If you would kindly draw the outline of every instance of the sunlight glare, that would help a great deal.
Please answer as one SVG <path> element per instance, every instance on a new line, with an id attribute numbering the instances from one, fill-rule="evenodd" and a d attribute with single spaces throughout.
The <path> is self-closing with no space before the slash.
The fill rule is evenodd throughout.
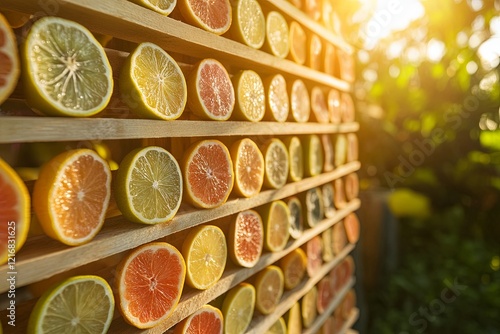
<path id="1" fill-rule="evenodd" d="M 431 62 L 435 62 L 436 63 L 440 61 L 444 55 L 446 50 L 445 44 L 441 41 L 436 39 L 432 39 L 428 42 L 427 49 L 427 57 Z"/>

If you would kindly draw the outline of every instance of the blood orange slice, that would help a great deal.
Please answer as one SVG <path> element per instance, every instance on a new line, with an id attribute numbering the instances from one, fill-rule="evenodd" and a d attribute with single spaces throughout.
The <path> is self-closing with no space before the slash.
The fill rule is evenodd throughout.
<path id="1" fill-rule="evenodd" d="M 323 90 L 319 86 L 314 86 L 311 92 L 311 110 L 312 108 L 311 120 L 320 123 L 329 123 L 329 115 L 327 103 Z"/>
<path id="2" fill-rule="evenodd" d="M 284 285 L 285 289 L 289 290 L 294 288 L 300 284 L 304 277 L 306 272 L 307 261 L 307 257 L 304 251 L 300 247 L 293 250 L 279 261 L 279 265 L 283 272 L 284 276 Z"/>
<path id="3" fill-rule="evenodd" d="M 11 94 L 16 86 L 20 73 L 20 64 L 16 40 L 15 36 L 9 24 L 2 14 L 0 12 L 0 104 L 2 104 Z"/>
<path id="4" fill-rule="evenodd" d="M 120 310 L 126 321 L 138 328 L 150 328 L 168 318 L 178 304 L 183 288 L 186 271 L 184 260 L 180 252 L 170 244 L 162 242 L 155 242 L 141 246 L 130 253 L 117 267 L 116 286 L 119 294 Z"/>
<path id="5" fill-rule="evenodd" d="M 303 231 L 303 214 L 302 205 L 300 201 L 297 197 L 293 196 L 294 197 L 289 198 L 287 202 L 290 212 L 290 236 L 295 239 L 299 238 Z"/>
<path id="6" fill-rule="evenodd" d="M 204 119 L 223 121 L 229 119 L 232 114 L 235 104 L 235 95 L 232 83 L 228 73 L 224 66 L 219 61 L 209 58 L 202 60 L 195 64 L 187 79 L 187 84 L 189 96 L 187 102 L 191 111 L 198 116 Z"/>
<path id="7" fill-rule="evenodd" d="M 354 213 L 350 213 L 344 220 L 344 225 L 346 233 L 347 239 L 351 244 L 355 244 L 359 240 L 360 232 L 360 224 L 357 215 Z"/>
<path id="8" fill-rule="evenodd" d="M 194 206 L 202 208 L 213 208 L 224 204 L 232 190 L 234 182 L 233 164 L 227 147 L 221 142 L 217 140 L 204 140 L 192 145 L 185 154 L 183 161 L 183 169 L 184 183 L 186 199 Z"/>
<path id="9" fill-rule="evenodd" d="M 259 193 L 263 185 L 265 172 L 263 155 L 257 145 L 250 138 L 244 138 L 232 144 L 230 152 L 234 168 L 235 180 L 235 184 L 234 191 L 239 195 L 245 197 L 252 197 Z"/>
<path id="10" fill-rule="evenodd" d="M 223 334 L 223 317 L 222 312 L 218 309 L 210 305 L 204 305 L 199 309 L 182 321 L 176 325 L 175 329 L 174 334 Z"/>
<path id="11" fill-rule="evenodd" d="M 265 233 L 264 246 L 268 251 L 274 252 L 279 251 L 284 249 L 289 238 L 289 222 L 290 212 L 287 205 L 284 201 L 278 200 L 267 204 L 259 208 L 259 211 L 263 220 Z"/>
<path id="12" fill-rule="evenodd" d="M 282 270 L 278 266 L 271 265 L 260 271 L 255 278 L 256 300 L 256 309 L 261 313 L 266 315 L 272 313 L 276 309 L 283 294 L 284 286 L 284 279 Z"/>
<path id="13" fill-rule="evenodd" d="M 265 114 L 264 119 L 270 121 L 285 122 L 288 118 L 290 106 L 289 102 L 289 98 L 287 90 L 287 85 L 284 77 L 280 74 L 276 74 L 266 78 L 263 81 L 267 99 L 266 100 L 266 104 L 267 106 Z"/>
<path id="14" fill-rule="evenodd" d="M 321 267 L 323 262 L 322 259 L 322 241 L 320 236 L 315 236 L 306 243 L 304 247 L 307 257 L 307 272 L 309 277 L 314 277 Z"/>
<path id="15" fill-rule="evenodd" d="M 200 28 L 218 35 L 222 34 L 229 30 L 232 20 L 232 7 L 229 0 L 215 0 L 211 1 L 199 0 L 181 0 L 177 4 L 183 17 L 188 23 Z"/>
<path id="16" fill-rule="evenodd" d="M 229 241 L 229 253 L 233 261 L 238 265 L 249 268 L 253 267 L 258 261 L 261 255 L 264 243 L 264 229 L 261 217 L 255 210 L 247 210 L 238 213 L 233 224 L 230 226 Z"/>
<path id="17" fill-rule="evenodd" d="M 341 119 L 340 99 L 340 95 L 339 91 L 334 89 L 330 89 L 328 93 L 327 100 L 328 109 L 330 117 L 330 122 L 334 124 L 338 124 L 341 123 L 342 117 Z"/>
<path id="18" fill-rule="evenodd" d="M 292 21 L 289 26 L 290 34 L 290 45 L 289 58 L 296 63 L 301 65 L 305 63 L 306 59 L 306 54 L 307 50 L 306 46 L 307 38 L 305 31 L 299 23 L 295 21 Z"/>
<path id="19" fill-rule="evenodd" d="M 333 294 L 333 289 L 329 278 L 327 277 L 323 277 L 325 278 L 321 279 L 317 286 L 318 290 L 317 306 L 317 310 L 319 314 L 323 314 L 328 307 L 333 298 L 334 292 Z"/>
<path id="20" fill-rule="evenodd" d="M 296 79 L 292 84 L 289 89 L 291 116 L 289 116 L 289 119 L 300 123 L 304 123 L 309 120 L 311 111 L 309 94 L 307 88 L 302 80 Z"/>

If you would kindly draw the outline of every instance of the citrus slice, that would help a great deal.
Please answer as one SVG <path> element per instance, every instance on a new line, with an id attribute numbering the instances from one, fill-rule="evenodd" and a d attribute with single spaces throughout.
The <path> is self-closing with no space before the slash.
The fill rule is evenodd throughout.
<path id="1" fill-rule="evenodd" d="M 334 188 L 332 183 L 325 183 L 321 188 L 322 198 L 324 210 L 324 214 L 326 218 L 331 218 L 335 215 L 336 211 L 334 203 Z"/>
<path id="2" fill-rule="evenodd" d="M 323 0 L 304 0 L 304 12 L 313 20 L 318 22 L 321 17 L 321 12 L 322 8 L 321 1 Z"/>
<path id="3" fill-rule="evenodd" d="M 344 185 L 345 183 L 345 194 L 347 201 L 350 201 L 358 197 L 359 191 L 359 179 L 357 174 L 355 173 L 350 173 L 352 174 L 348 174 L 345 178 Z"/>
<path id="4" fill-rule="evenodd" d="M 339 178 L 334 181 L 334 202 L 337 209 L 342 209 L 346 207 L 347 203 L 345 195 L 345 191 L 343 179 Z"/>
<path id="5" fill-rule="evenodd" d="M 332 229 L 332 246 L 333 250 L 336 255 L 340 253 L 343 250 L 347 243 L 347 239 L 345 230 L 344 226 L 342 222 L 338 222 L 340 223 L 335 224 Z"/>
<path id="6" fill-rule="evenodd" d="M 321 268 L 323 262 L 322 259 L 322 241 L 320 236 L 316 235 L 305 244 L 306 253 L 307 259 L 307 264 L 306 268 L 309 277 L 314 277 L 318 272 Z"/>
<path id="7" fill-rule="evenodd" d="M 264 333 L 267 334 L 287 334 L 287 329 L 285 321 L 283 317 L 281 317 Z"/>
<path id="8" fill-rule="evenodd" d="M 311 91 L 311 110 L 312 108 L 311 120 L 320 123 L 329 123 L 329 113 L 327 103 L 322 89 L 315 85 Z"/>
<path id="9" fill-rule="evenodd" d="M 293 4 L 296 8 L 301 9 L 303 5 L 303 0 L 288 0 L 289 2 Z"/>
<path id="10" fill-rule="evenodd" d="M 204 225 L 192 228 L 183 243 L 182 249 L 182 253 L 186 263 L 186 283 L 190 286 L 197 289 L 205 290 L 215 285 L 222 275 L 227 261 L 227 246 L 225 237 L 223 232 L 219 227 L 211 225 Z"/>
<path id="11" fill-rule="evenodd" d="M 304 172 L 304 167 L 303 150 L 301 142 L 299 138 L 295 136 L 289 137 L 284 140 L 284 143 L 287 148 L 290 162 L 289 174 L 288 175 L 288 180 L 295 182 L 299 181 L 303 178 Z"/>
<path id="12" fill-rule="evenodd" d="M 350 289 L 346 294 L 340 306 L 342 318 L 347 321 L 353 310 L 356 304 L 356 295 L 354 290 Z"/>
<path id="13" fill-rule="evenodd" d="M 340 166 L 346 163 L 347 153 L 347 139 L 346 135 L 342 134 L 338 134 L 336 139 L 335 146 L 335 166 Z"/>
<path id="14" fill-rule="evenodd" d="M 230 29 L 232 21 L 232 7 L 229 0 L 215 0 L 211 1 L 197 0 L 182 0 L 177 4 L 184 19 L 190 24 L 218 35 L 221 35 Z"/>
<path id="15" fill-rule="evenodd" d="M 334 21 L 333 16 L 335 9 L 334 1 L 332 0 L 322 0 L 321 13 L 321 20 L 324 27 L 329 30 L 333 31 L 334 27 Z"/>
<path id="16" fill-rule="evenodd" d="M 334 258 L 334 254 L 332 244 L 332 230 L 330 227 L 321 233 L 322 245 L 322 258 L 324 262 L 328 262 L 332 260 Z"/>
<path id="17" fill-rule="evenodd" d="M 184 155 L 183 166 L 184 185 L 186 198 L 192 205 L 202 208 L 212 208 L 217 207 L 226 202 L 233 188 L 234 180 L 233 166 L 229 151 L 223 143 L 217 140 L 203 140 L 192 145 Z"/>
<path id="18" fill-rule="evenodd" d="M 357 216 L 355 213 L 351 213 L 345 217 L 344 221 L 344 225 L 346 233 L 347 239 L 349 243 L 354 244 L 358 242 L 360 235 L 360 224 Z"/>
<path id="19" fill-rule="evenodd" d="M 346 275 L 348 281 L 354 274 L 355 268 L 355 263 L 353 257 L 350 255 L 344 259 L 343 264 L 345 266 L 346 270 Z"/>
<path id="20" fill-rule="evenodd" d="M 290 101 L 291 115 L 289 119 L 300 123 L 304 123 L 308 121 L 310 117 L 311 110 L 309 94 L 307 88 L 302 80 L 296 79 L 291 86 L 289 90 Z"/>
<path id="21" fill-rule="evenodd" d="M 288 55 L 290 47 L 289 37 L 289 28 L 286 20 L 283 15 L 276 11 L 271 11 L 267 13 L 266 22 L 264 50 L 279 58 L 283 59 Z"/>
<path id="22" fill-rule="evenodd" d="M 319 334 L 325 334 L 338 333 L 338 331 L 334 331 L 334 317 L 332 316 L 328 316 L 330 317 L 327 317 L 321 328 L 319 332 Z"/>
<path id="23" fill-rule="evenodd" d="M 234 168 L 235 179 L 234 186 L 235 184 L 234 191 L 239 195 L 245 197 L 252 197 L 259 193 L 263 185 L 265 172 L 263 155 L 257 145 L 250 138 L 244 138 L 234 143 L 231 147 L 230 153 Z"/>
<path id="24" fill-rule="evenodd" d="M 15 171 L 5 162 L 0 157 L 0 192 L 2 195 L 0 198 L 0 219 L 1 223 L 0 236 L 0 265 L 6 263 L 9 258 L 15 257 L 16 252 L 24 245 L 30 228 L 30 197 L 26 185 Z"/>
<path id="25" fill-rule="evenodd" d="M 300 303 L 296 302 L 290 309 L 287 313 L 286 316 L 287 334 L 301 334 L 302 332 L 302 319 L 301 314 Z"/>
<path id="26" fill-rule="evenodd" d="M 287 120 L 289 113 L 290 106 L 289 102 L 289 98 L 287 90 L 286 79 L 280 74 L 275 74 L 275 75 L 268 77 L 264 80 L 264 86 L 266 94 L 266 102 L 267 106 L 265 114 L 264 119 L 269 121 L 284 122 Z"/>
<path id="27" fill-rule="evenodd" d="M 337 307 L 334 312 L 334 333 L 340 333 L 344 325 L 345 321 L 342 317 L 342 312 L 341 307 Z"/>
<path id="28" fill-rule="evenodd" d="M 259 211 L 263 220 L 264 228 L 264 247 L 268 250 L 272 252 L 280 251 L 284 249 L 289 238 L 290 212 L 286 203 L 281 200 L 277 200 L 260 207 Z"/>
<path id="29" fill-rule="evenodd" d="M 317 303 L 316 307 L 319 314 L 323 314 L 325 312 L 333 298 L 333 294 L 334 295 L 330 280 L 328 277 L 323 277 L 320 281 L 317 286 L 318 292 Z"/>
<path id="30" fill-rule="evenodd" d="M 204 119 L 223 121 L 228 120 L 232 114 L 235 104 L 235 96 L 234 89 L 229 74 L 223 65 L 219 61 L 209 58 L 202 60 L 195 64 L 187 79 L 188 94 L 189 98 L 187 103 L 191 111 L 198 116 Z"/>
<path id="31" fill-rule="evenodd" d="M 303 222 L 302 205 L 300 201 L 297 197 L 293 196 L 294 197 L 289 198 L 287 202 L 290 212 L 290 227 L 289 231 L 292 238 L 297 239 L 302 235 L 303 231 Z"/>
<path id="32" fill-rule="evenodd" d="M 105 108 L 111 97 L 113 89 L 112 70 L 103 48 L 90 32 L 84 27 L 78 23 L 57 17 L 44 17 L 33 24 L 27 36 L 22 51 L 23 59 L 23 81 L 27 102 L 34 108 L 45 114 L 56 116 L 75 116 L 84 117 L 96 114 Z"/>
<path id="33" fill-rule="evenodd" d="M 354 82 L 355 78 L 355 68 L 354 70 L 355 63 L 354 59 L 352 55 L 344 51 L 339 49 L 338 52 L 339 63 L 340 71 L 340 78 L 343 80 L 350 82 Z"/>
<path id="34" fill-rule="evenodd" d="M 342 117 L 341 119 L 340 99 L 340 95 L 339 91 L 334 89 L 330 89 L 328 93 L 327 100 L 328 109 L 330 117 L 330 122 L 334 124 L 340 124 Z"/>
<path id="35" fill-rule="evenodd" d="M 170 244 L 162 242 L 153 242 L 139 247 L 131 252 L 117 267 L 116 284 L 120 303 L 120 310 L 125 320 L 132 325 L 138 328 L 151 328 L 169 317 L 179 302 L 182 293 L 186 271 L 186 265 L 180 252 Z"/>
<path id="36" fill-rule="evenodd" d="M 264 315 L 271 314 L 277 307 L 283 294 L 284 288 L 284 278 L 282 270 L 278 266 L 272 265 L 260 271 L 255 278 L 256 300 L 255 308 Z"/>
<path id="37" fill-rule="evenodd" d="M 204 305 L 199 309 L 179 323 L 175 327 L 174 334 L 223 334 L 223 319 L 222 312 L 218 309 L 210 305 Z"/>
<path id="38" fill-rule="evenodd" d="M 336 286 L 337 292 L 341 290 L 346 284 L 350 278 L 349 273 L 349 266 L 344 259 L 341 263 L 336 266 L 336 274 L 335 272 L 336 278 Z"/>
<path id="39" fill-rule="evenodd" d="M 5 9 L 1 9 L 0 11 L 0 15 L 4 15 L 3 16 L 6 20 L 12 29 L 20 28 L 21 27 L 25 25 L 29 20 L 31 15 L 16 11 Z"/>
<path id="40" fill-rule="evenodd" d="M 63 331 L 66 333 L 107 333 L 113 317 L 115 303 L 112 290 L 108 283 L 100 277 L 88 275 L 89 276 L 77 276 L 67 279 L 48 290 L 40 297 L 31 313 L 28 324 L 28 333 L 55 333 Z"/>
<path id="41" fill-rule="evenodd" d="M 303 195 L 305 205 L 305 209 L 306 213 L 305 215 L 307 223 L 309 227 L 314 227 L 323 219 L 324 215 L 324 210 L 323 199 L 320 187 L 316 187 L 306 191 Z"/>
<path id="42" fill-rule="evenodd" d="M 243 267 L 250 268 L 256 265 L 261 255 L 264 243 L 264 229 L 262 220 L 259 214 L 253 210 L 247 210 L 238 213 L 233 224 L 231 224 L 229 236 L 229 253 L 233 262 Z"/>
<path id="43" fill-rule="evenodd" d="M 98 155 L 95 151 L 87 149 L 78 149 L 65 152 L 56 156 L 43 166 L 33 189 L 33 207 L 42 228 L 47 235 L 67 245 L 79 245 L 90 241 L 99 232 L 103 225 L 111 194 L 111 173 L 108 163 Z"/>
<path id="44" fill-rule="evenodd" d="M 279 261 L 279 265 L 283 272 L 284 278 L 284 285 L 285 289 L 290 290 L 294 288 L 300 284 L 304 277 L 306 272 L 307 260 L 307 256 L 301 248 L 297 248 L 293 250 Z"/>
<path id="45" fill-rule="evenodd" d="M 324 57 L 323 56 L 323 43 L 319 36 L 313 33 L 310 33 L 308 41 L 308 52 L 307 56 L 306 65 L 310 68 L 314 70 L 321 71 L 323 66 L 322 62 Z"/>
<path id="46" fill-rule="evenodd" d="M 184 76 L 179 66 L 173 58 L 161 48 L 153 43 L 146 42 L 138 45 L 133 52 L 130 53 L 120 73 L 120 89 L 123 99 L 132 110 L 143 117 L 157 119 L 170 120 L 177 119 L 183 113 L 187 98 L 187 88 Z"/>
<path id="47" fill-rule="evenodd" d="M 335 167 L 334 162 L 334 150 L 332 138 L 330 134 L 322 134 L 320 135 L 321 143 L 323 148 L 324 156 L 323 171 L 325 172 L 329 172 L 333 171 Z"/>
<path id="48" fill-rule="evenodd" d="M 255 72 L 251 70 L 243 70 L 234 75 L 232 79 L 236 94 L 236 102 L 233 115 L 235 120 L 239 120 L 255 122 L 261 121 L 265 113 L 265 96 L 263 83 L 259 75 Z"/>
<path id="49" fill-rule="evenodd" d="M 15 35 L 4 16 L 0 12 L 0 91 L 0 104 L 2 104 L 11 94 L 15 88 L 20 74 L 20 64 Z"/>
<path id="50" fill-rule="evenodd" d="M 131 1 L 144 7 L 152 10 L 163 15 L 168 16 L 174 9 L 176 5 L 177 1 L 178 0 L 131 0 Z"/>
<path id="51" fill-rule="evenodd" d="M 304 162 L 305 160 L 304 169 L 304 174 L 307 176 L 316 176 L 322 173 L 324 162 L 324 154 L 322 146 L 320 137 L 315 134 L 310 134 L 312 135 L 307 135 L 303 138 L 302 143 L 304 150 Z"/>
<path id="52" fill-rule="evenodd" d="M 341 97 L 341 103 L 340 101 L 341 115 L 342 121 L 347 123 L 352 122 L 354 122 L 355 118 L 355 111 L 354 102 L 350 94 L 342 92 Z"/>
<path id="53" fill-rule="evenodd" d="M 301 305 L 302 323 L 305 328 L 311 327 L 315 320 L 317 316 L 317 311 L 316 306 L 318 293 L 316 285 L 305 294 L 301 300 Z"/>
<path id="54" fill-rule="evenodd" d="M 253 316 L 256 299 L 256 293 L 255 289 L 251 284 L 245 283 L 240 283 L 228 292 L 223 302 L 222 311 L 224 319 L 224 333 L 240 334 L 244 334 L 249 325 Z"/>
<path id="55" fill-rule="evenodd" d="M 261 7 L 257 0 L 238 0 L 233 6 L 233 22 L 229 31 L 232 38 L 239 42 L 256 49 L 260 49 L 263 45 L 265 40 L 266 21 Z"/>
<path id="56" fill-rule="evenodd" d="M 346 151 L 346 162 L 350 162 L 357 161 L 359 157 L 358 156 L 359 149 L 358 142 L 358 138 L 356 134 L 354 133 L 348 133 L 346 137 L 347 144 L 345 145 L 347 146 Z"/>
<path id="57" fill-rule="evenodd" d="M 338 77 L 338 71 L 339 69 L 338 62 L 336 54 L 337 53 L 334 45 L 330 43 L 326 43 L 324 54 L 324 72 L 332 76 Z"/>
<path id="58" fill-rule="evenodd" d="M 290 42 L 289 59 L 300 65 L 304 64 L 306 60 L 307 50 L 307 37 L 306 33 L 300 24 L 295 21 L 291 21 L 289 28 L 289 40 Z"/>
<path id="59" fill-rule="evenodd" d="M 182 193 L 183 181 L 179 165 L 173 156 L 163 148 L 154 146 L 132 150 L 122 161 L 116 175 L 114 195 L 119 209 L 128 220 L 139 223 L 155 224 L 169 221 L 174 217 L 180 206 L 182 199 Z"/>
<path id="60" fill-rule="evenodd" d="M 265 143 L 262 149 L 263 155 L 264 155 L 265 169 L 264 185 L 269 188 L 278 189 L 283 187 L 286 183 L 289 172 L 289 160 L 288 151 L 284 143 L 280 139 L 272 138 Z"/>

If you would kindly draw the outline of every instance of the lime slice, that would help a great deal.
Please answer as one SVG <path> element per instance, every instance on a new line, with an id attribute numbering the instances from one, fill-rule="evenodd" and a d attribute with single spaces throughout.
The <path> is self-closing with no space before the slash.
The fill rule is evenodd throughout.
<path id="1" fill-rule="evenodd" d="M 22 52 L 23 63 L 24 67 L 23 74 L 24 90 L 29 104 L 34 108 L 45 114 L 56 116 L 76 116 L 83 117 L 93 115 L 103 110 L 109 102 L 113 89 L 112 70 L 102 46 L 86 28 L 77 23 L 57 17 L 45 17 L 35 22 L 26 38 Z"/>

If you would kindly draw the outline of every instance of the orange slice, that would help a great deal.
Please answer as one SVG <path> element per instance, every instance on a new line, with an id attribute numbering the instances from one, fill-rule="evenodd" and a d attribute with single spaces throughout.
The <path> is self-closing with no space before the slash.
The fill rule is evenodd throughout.
<path id="1" fill-rule="evenodd" d="M 347 146 L 348 144 L 346 135 L 342 134 L 338 134 L 336 139 L 335 146 L 335 166 L 340 166 L 346 163 L 347 153 Z"/>
<path id="2" fill-rule="evenodd" d="M 359 179 L 357 174 L 355 173 L 350 173 L 352 174 L 348 174 L 345 178 L 344 185 L 345 183 L 345 194 L 347 201 L 350 201 L 358 197 L 359 191 Z"/>
<path id="3" fill-rule="evenodd" d="M 339 254 L 344 248 L 345 247 L 347 243 L 347 239 L 345 229 L 343 224 L 342 221 L 333 226 L 332 231 L 332 247 L 335 255 Z"/>
<path id="4" fill-rule="evenodd" d="M 226 202 L 233 188 L 234 180 L 233 166 L 229 151 L 223 143 L 217 140 L 204 140 L 192 145 L 187 151 L 184 156 L 183 163 L 184 190 L 185 197 L 192 205 L 202 208 L 212 208 L 217 207 Z"/>
<path id="5" fill-rule="evenodd" d="M 232 38 L 244 44 L 256 49 L 261 48 L 265 40 L 266 20 L 259 2 L 255 0 L 239 0 L 234 4 L 233 11 L 233 22 L 229 31 Z"/>
<path id="6" fill-rule="evenodd" d="M 0 157 L 0 192 L 2 195 L 0 198 L 0 217 L 1 221 L 0 238 L 0 265 L 8 262 L 8 258 L 15 260 L 15 254 L 25 243 L 30 227 L 30 197 L 26 185 L 15 171 L 4 161 Z"/>
<path id="7" fill-rule="evenodd" d="M 290 290 L 294 288 L 299 285 L 305 276 L 306 272 L 307 260 L 307 256 L 301 248 L 297 248 L 293 250 L 279 261 L 279 265 L 283 272 L 284 278 L 284 285 L 285 289 Z"/>
<path id="8" fill-rule="evenodd" d="M 347 239 L 349 243 L 354 244 L 358 242 L 360 234 L 360 224 L 357 215 L 353 213 L 350 213 L 349 215 L 345 217 L 344 221 L 344 225 L 346 233 Z"/>
<path id="9" fill-rule="evenodd" d="M 192 228 L 183 243 L 182 252 L 186 265 L 186 283 L 192 287 L 201 290 L 205 290 L 215 285 L 222 275 L 224 271 L 227 259 L 227 248 L 225 236 L 219 227 L 211 225 L 205 225 Z"/>
<path id="10" fill-rule="evenodd" d="M 256 299 L 256 293 L 255 289 L 251 284 L 245 283 L 240 283 L 229 291 L 224 299 L 222 310 L 224 321 L 224 333 L 244 334 L 249 325 L 253 316 Z"/>
<path id="11" fill-rule="evenodd" d="M 306 213 L 305 215 L 307 223 L 309 227 L 314 227 L 323 219 L 324 215 L 324 208 L 323 199 L 320 187 L 316 187 L 306 191 L 303 195 L 305 205 L 305 209 Z"/>
<path id="12" fill-rule="evenodd" d="M 334 188 L 332 183 L 325 183 L 321 188 L 322 198 L 324 210 L 324 214 L 326 218 L 331 218 L 335 215 L 336 211 L 334 203 Z"/>
<path id="13" fill-rule="evenodd" d="M 177 0 L 131 0 L 131 1 L 140 5 L 146 8 L 148 8 L 154 11 L 163 15 L 168 16 L 174 9 L 177 3 Z"/>
<path id="14" fill-rule="evenodd" d="M 296 79 L 292 84 L 289 90 L 290 102 L 291 114 L 288 119 L 301 123 L 304 123 L 308 121 L 310 117 L 311 111 L 310 101 L 309 94 L 307 88 L 302 80 Z"/>
<path id="15" fill-rule="evenodd" d="M 305 246 L 307 258 L 307 265 L 306 269 L 309 277 L 314 277 L 320 269 L 323 263 L 322 258 L 322 241 L 320 236 L 315 236 L 307 242 Z"/>
<path id="16" fill-rule="evenodd" d="M 306 33 L 300 24 L 296 21 L 292 21 L 289 26 L 290 36 L 289 41 L 290 39 L 290 49 L 288 58 L 300 65 L 304 64 L 306 60 L 307 50 L 307 37 Z"/>
<path id="17" fill-rule="evenodd" d="M 272 313 L 278 305 L 283 294 L 284 286 L 284 278 L 282 270 L 278 266 L 272 265 L 260 271 L 255 278 L 256 300 L 255 308 L 261 313 L 266 315 Z"/>
<path id="18" fill-rule="evenodd" d="M 265 334 L 287 334 L 287 329 L 285 321 L 283 317 L 280 317 L 266 332 Z"/>
<path id="19" fill-rule="evenodd" d="M 346 207 L 347 203 L 345 195 L 345 190 L 344 183 L 342 178 L 338 178 L 340 179 L 337 179 L 333 182 L 334 186 L 334 202 L 337 209 L 342 209 Z"/>
<path id="20" fill-rule="evenodd" d="M 108 163 L 98 155 L 95 151 L 87 149 L 77 149 L 65 152 L 56 156 L 43 166 L 33 189 L 33 207 L 42 228 L 47 235 L 67 245 L 79 245 L 90 241 L 102 228 L 111 193 L 111 173 Z"/>
<path id="21" fill-rule="evenodd" d="M 346 138 L 347 142 L 346 147 L 347 145 L 346 152 L 346 162 L 350 162 L 357 161 L 359 157 L 359 151 L 358 138 L 356 134 L 354 133 L 349 133 Z"/>
<path id="22" fill-rule="evenodd" d="M 327 100 L 328 109 L 330 117 L 330 122 L 334 124 L 340 124 L 342 119 L 341 116 L 340 99 L 340 95 L 339 91 L 334 89 L 330 89 L 328 93 Z"/>
<path id="23" fill-rule="evenodd" d="M 334 162 L 334 148 L 332 138 L 330 134 L 321 134 L 320 136 L 322 147 L 323 147 L 324 157 L 323 172 L 329 172 L 333 171 L 335 167 Z"/>
<path id="24" fill-rule="evenodd" d="M 238 213 L 233 224 L 230 225 L 229 242 L 229 253 L 233 262 L 243 267 L 250 268 L 256 265 L 261 255 L 264 243 L 264 229 L 262 220 L 259 214 L 253 210 L 247 210 Z"/>
<path id="25" fill-rule="evenodd" d="M 151 328 L 168 318 L 178 304 L 183 289 L 186 272 L 186 267 L 181 253 L 170 244 L 162 242 L 153 242 L 139 247 L 131 252 L 117 267 L 116 286 L 119 297 L 120 311 L 127 322 L 138 328 Z"/>
<path id="26" fill-rule="evenodd" d="M 286 316 L 287 334 L 301 334 L 302 332 L 302 320 L 300 303 L 296 302 L 290 309 L 287 313 Z"/>
<path id="27" fill-rule="evenodd" d="M 256 122 L 261 121 L 265 114 L 265 96 L 263 83 L 259 75 L 255 71 L 249 70 L 243 70 L 234 75 L 232 79 L 236 94 L 236 100 L 235 109 L 232 117 L 237 120 Z"/>
<path id="28" fill-rule="evenodd" d="M 266 21 L 266 37 L 264 45 L 264 50 L 279 58 L 284 59 L 288 55 L 290 47 L 289 37 L 289 28 L 286 20 L 283 15 L 276 11 L 271 11 L 267 14 Z"/>
<path id="29" fill-rule="evenodd" d="M 209 58 L 202 60 L 195 64 L 187 79 L 188 98 L 187 103 L 191 111 L 196 115 L 204 119 L 221 121 L 228 120 L 232 114 L 235 104 L 235 95 L 233 86 L 229 75 L 226 69 L 220 62 L 214 59 Z"/>
<path id="30" fill-rule="evenodd" d="M 320 37 L 314 33 L 310 33 L 308 41 L 308 51 L 306 63 L 307 66 L 314 70 L 321 71 L 323 67 L 323 43 Z"/>
<path id="31" fill-rule="evenodd" d="M 304 151 L 304 162 L 305 160 L 304 169 L 304 174 L 307 176 L 317 176 L 322 172 L 324 164 L 324 152 L 322 146 L 321 140 L 319 136 L 315 134 L 310 134 L 312 135 L 307 135 L 303 138 L 302 143 Z"/>
<path id="32" fill-rule="evenodd" d="M 305 294 L 301 300 L 301 306 L 302 322 L 304 327 L 307 328 L 311 327 L 315 320 L 317 316 L 317 310 L 316 306 L 318 293 L 316 285 Z"/>
<path id="33" fill-rule="evenodd" d="M 15 88 L 20 74 L 20 63 L 15 35 L 5 17 L 0 12 L 0 88 L 0 104 L 2 104 L 11 94 Z"/>
<path id="34" fill-rule="evenodd" d="M 264 157 L 265 170 L 264 185 L 269 188 L 278 189 L 283 187 L 286 183 L 289 172 L 289 160 L 288 151 L 284 143 L 280 139 L 272 138 L 265 143 L 262 150 Z"/>
<path id="35" fill-rule="evenodd" d="M 223 334 L 223 317 L 222 312 L 218 309 L 210 305 L 204 305 L 199 309 L 186 318 L 175 326 L 174 334 Z"/>
<path id="36" fill-rule="evenodd" d="M 301 201 L 295 195 L 287 200 L 287 204 L 289 208 L 290 212 L 290 227 L 289 231 L 292 238 L 297 239 L 302 235 L 304 227 L 303 226 L 303 213 Z"/>
<path id="37" fill-rule="evenodd" d="M 190 24 L 218 35 L 221 35 L 230 29 L 232 21 L 232 7 L 229 0 L 215 0 L 211 1 L 199 0 L 182 0 L 177 4 L 184 19 Z"/>
<path id="38" fill-rule="evenodd" d="M 261 190 L 264 180 L 265 168 L 263 155 L 257 145 L 250 138 L 244 138 L 234 143 L 231 147 L 230 154 L 233 162 L 235 178 L 234 187 L 234 191 L 237 195 L 245 197 L 251 197 L 257 195 Z"/>
<path id="39" fill-rule="evenodd" d="M 269 121 L 284 122 L 287 120 L 289 113 L 290 106 L 288 93 L 287 90 L 287 85 L 284 77 L 280 74 L 276 74 L 263 80 L 266 94 L 266 106 L 267 106 L 265 114 L 264 119 Z"/>
<path id="40" fill-rule="evenodd" d="M 315 85 L 311 91 L 311 110 L 312 108 L 311 120 L 320 123 L 329 123 L 329 113 L 326 99 L 322 89 Z"/>
<path id="41" fill-rule="evenodd" d="M 323 277 L 325 278 L 321 279 L 317 286 L 318 292 L 317 303 L 316 307 L 319 314 L 323 314 L 326 310 L 331 302 L 333 298 L 334 294 L 330 280 L 328 277 Z"/>
<path id="42" fill-rule="evenodd" d="M 264 224 L 264 247 L 271 252 L 281 251 L 285 248 L 289 238 L 290 212 L 286 203 L 280 199 L 267 204 L 259 208 L 260 213 Z"/>
<path id="43" fill-rule="evenodd" d="M 324 54 L 324 72 L 332 76 L 338 77 L 338 73 L 339 67 L 337 57 L 336 55 L 337 53 L 334 45 L 330 43 L 326 43 Z"/>

